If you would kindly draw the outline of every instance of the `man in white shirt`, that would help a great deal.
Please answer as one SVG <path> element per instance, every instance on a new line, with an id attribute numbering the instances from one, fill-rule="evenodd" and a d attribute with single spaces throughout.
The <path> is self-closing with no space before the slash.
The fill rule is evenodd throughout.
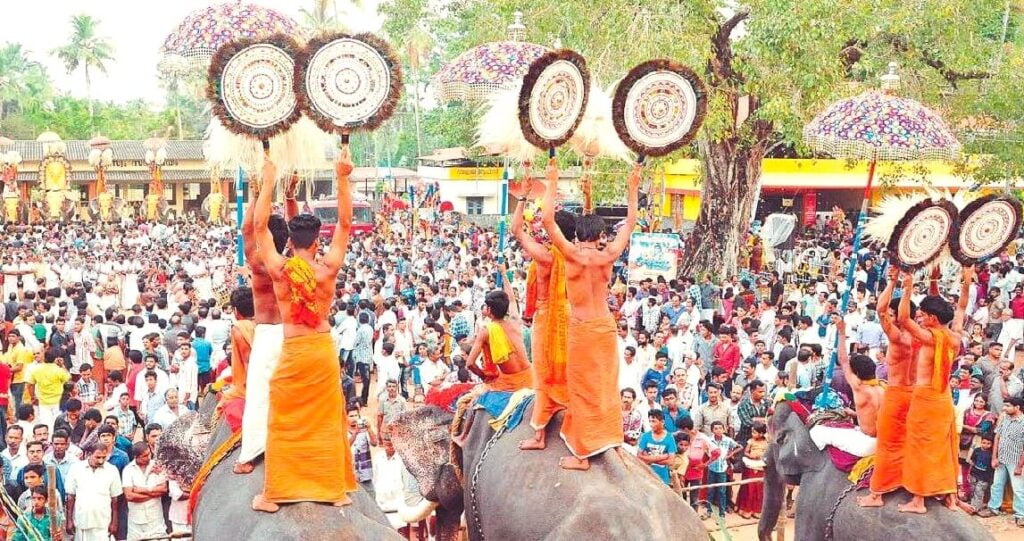
<path id="1" fill-rule="evenodd" d="M 201 323 L 206 329 L 206 339 L 210 341 L 214 351 L 218 351 L 223 349 L 224 345 L 228 340 L 230 336 L 231 322 L 222 318 L 222 314 L 220 308 L 213 308 L 210 312 L 210 318 L 205 320 Z"/>
<path id="2" fill-rule="evenodd" d="M 427 359 L 420 365 L 420 379 L 423 391 L 425 397 L 432 388 L 440 387 L 445 378 L 450 372 L 449 367 L 441 360 L 440 351 L 438 346 L 428 347 L 427 354 Z"/>
<path id="3" fill-rule="evenodd" d="M 175 352 L 171 366 L 170 385 L 180 390 L 180 399 L 186 404 L 196 400 L 198 395 L 198 372 L 197 357 L 189 342 L 183 340 Z"/>
<path id="4" fill-rule="evenodd" d="M 689 329 L 689 325 L 683 324 L 680 319 L 680 323 L 676 326 L 672 327 L 672 333 L 666 342 L 669 358 L 673 367 L 681 365 L 686 355 L 693 353 L 693 336 Z"/>
<path id="5" fill-rule="evenodd" d="M 122 474 L 122 484 L 128 511 L 127 537 L 129 541 L 166 535 L 162 504 L 162 496 L 168 493 L 168 482 L 164 476 L 153 471 L 155 465 L 152 461 L 151 452 L 147 443 L 139 441 L 132 446 L 132 454 L 136 458 L 126 466 Z"/>
<path id="6" fill-rule="evenodd" d="M 146 421 L 158 424 L 165 430 L 182 414 L 182 410 L 178 391 L 173 388 L 165 390 L 164 397 L 164 405 L 155 411 L 152 421 Z"/>
<path id="7" fill-rule="evenodd" d="M 9 461 L 11 465 L 11 470 L 9 473 L 8 481 L 13 482 L 17 479 L 17 475 L 24 466 L 28 464 L 28 458 L 25 446 L 22 445 L 24 437 L 24 428 L 17 423 L 8 427 L 5 435 L 7 447 L 0 454 L 5 459 Z"/>
<path id="8" fill-rule="evenodd" d="M 377 387 L 376 392 L 378 395 L 384 392 L 385 384 L 388 380 L 400 381 L 401 371 L 398 358 L 394 354 L 395 346 L 392 342 L 387 342 L 382 345 L 380 354 L 375 356 L 374 363 L 377 368 Z"/>
<path id="9" fill-rule="evenodd" d="M 90 441 L 83 450 L 87 457 L 85 461 L 75 464 L 70 468 L 68 478 L 65 483 L 67 495 L 67 518 L 66 529 L 68 533 L 75 533 L 75 541 L 107 541 L 118 529 L 118 515 L 110 511 L 116 506 L 116 501 L 123 493 L 117 467 L 107 462 L 108 450 L 97 441 Z"/>
<path id="10" fill-rule="evenodd" d="M 636 351 L 634 347 L 630 346 L 626 346 L 620 358 L 618 377 L 618 387 L 619 391 L 628 388 L 632 388 L 635 394 L 640 394 L 641 379 L 645 373 L 645 370 L 636 359 Z"/>
<path id="11" fill-rule="evenodd" d="M 170 386 L 170 378 L 168 374 L 157 366 L 156 358 L 151 355 L 147 355 L 144 360 L 145 369 L 139 372 L 136 376 L 136 380 L 134 384 L 135 392 L 134 401 L 142 401 L 147 392 L 147 387 L 145 383 L 145 377 L 147 373 L 151 372 L 155 373 L 157 378 L 156 393 L 163 394 Z"/>

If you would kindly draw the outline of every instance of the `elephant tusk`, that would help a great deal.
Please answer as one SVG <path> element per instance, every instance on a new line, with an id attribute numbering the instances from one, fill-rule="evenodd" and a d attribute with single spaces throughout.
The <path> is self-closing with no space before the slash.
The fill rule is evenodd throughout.
<path id="1" fill-rule="evenodd" d="M 418 522 L 427 518 L 440 504 L 424 499 L 420 503 L 412 507 L 401 504 L 397 510 L 397 514 L 399 519 L 408 524 Z"/>

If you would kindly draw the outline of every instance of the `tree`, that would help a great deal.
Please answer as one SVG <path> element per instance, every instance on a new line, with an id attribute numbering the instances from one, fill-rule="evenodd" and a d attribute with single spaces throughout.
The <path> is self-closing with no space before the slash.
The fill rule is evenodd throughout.
<path id="1" fill-rule="evenodd" d="M 34 109 L 46 104 L 52 94 L 51 82 L 47 73 L 40 63 L 30 59 L 20 43 L 5 43 L 0 49 L 0 124 L 10 114 L 14 112 Z"/>
<path id="2" fill-rule="evenodd" d="M 76 15 L 71 18 L 72 31 L 69 43 L 52 51 L 64 64 L 69 75 L 82 68 L 84 73 L 90 122 L 95 114 L 92 101 L 90 68 L 94 68 L 105 74 L 106 70 L 106 62 L 113 59 L 113 48 L 107 39 L 97 35 L 97 28 L 99 21 L 88 15 Z"/>
<path id="3" fill-rule="evenodd" d="M 550 45 L 555 39 L 584 55 L 596 80 L 605 86 L 622 77 L 630 67 L 650 58 L 672 58 L 695 69 L 704 79 L 709 95 L 709 114 L 696 143 L 678 154 L 698 156 L 702 166 L 702 209 L 681 272 L 734 274 L 740 246 L 747 231 L 761 173 L 761 161 L 773 148 L 795 148 L 800 155 L 811 156 L 800 140 L 803 126 L 829 103 L 872 87 L 890 61 L 899 62 L 904 83 L 901 93 L 937 108 L 954 127 L 972 121 L 988 128 L 961 134 L 970 152 L 992 154 L 983 171 L 974 172 L 987 178 L 1020 177 L 1024 154 L 1020 143 L 1024 134 L 1019 105 L 1024 93 L 1021 65 L 1024 60 L 1020 39 L 1013 34 L 1020 25 L 1020 10 L 1008 10 L 1006 0 L 877 0 L 869 4 L 823 0 L 706 0 L 646 2 L 631 0 L 572 0 L 558 3 L 557 10 L 548 3 L 511 0 L 462 0 L 430 11 L 422 0 L 388 0 L 381 13 L 421 17 L 446 60 L 475 45 L 504 38 L 505 28 L 515 10 L 524 10 L 528 41 Z M 596 180 L 620 182 L 625 170 L 619 175 L 599 174 Z"/>

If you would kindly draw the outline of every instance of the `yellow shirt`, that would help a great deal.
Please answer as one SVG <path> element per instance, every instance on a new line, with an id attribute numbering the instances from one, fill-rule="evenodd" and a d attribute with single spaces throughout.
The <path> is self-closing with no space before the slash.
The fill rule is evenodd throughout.
<path id="1" fill-rule="evenodd" d="M 29 364 L 33 362 L 34 356 L 32 350 L 23 344 L 19 344 L 3 355 L 3 361 L 10 365 L 13 371 L 20 365 L 22 369 L 13 374 L 12 384 L 24 383 L 25 380 L 24 375 L 25 367 Z"/>
<path id="2" fill-rule="evenodd" d="M 35 368 L 30 374 L 27 382 L 35 385 L 35 393 L 41 406 L 51 406 L 59 404 L 63 391 L 63 385 L 72 378 L 67 371 L 53 363 L 44 363 Z"/>

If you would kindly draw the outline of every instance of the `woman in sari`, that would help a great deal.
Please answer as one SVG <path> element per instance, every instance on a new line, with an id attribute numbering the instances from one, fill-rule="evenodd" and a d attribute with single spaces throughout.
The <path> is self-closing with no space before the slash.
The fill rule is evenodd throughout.
<path id="1" fill-rule="evenodd" d="M 981 434 L 991 431 L 997 418 L 995 414 L 988 410 L 988 400 L 984 393 L 974 395 L 970 408 L 965 411 L 963 417 L 963 425 L 960 437 L 959 448 L 959 453 L 961 469 L 961 484 L 963 494 L 960 500 L 966 500 L 970 498 L 970 488 L 969 478 L 970 466 L 969 459 L 971 451 L 976 445 L 976 441 Z"/>

